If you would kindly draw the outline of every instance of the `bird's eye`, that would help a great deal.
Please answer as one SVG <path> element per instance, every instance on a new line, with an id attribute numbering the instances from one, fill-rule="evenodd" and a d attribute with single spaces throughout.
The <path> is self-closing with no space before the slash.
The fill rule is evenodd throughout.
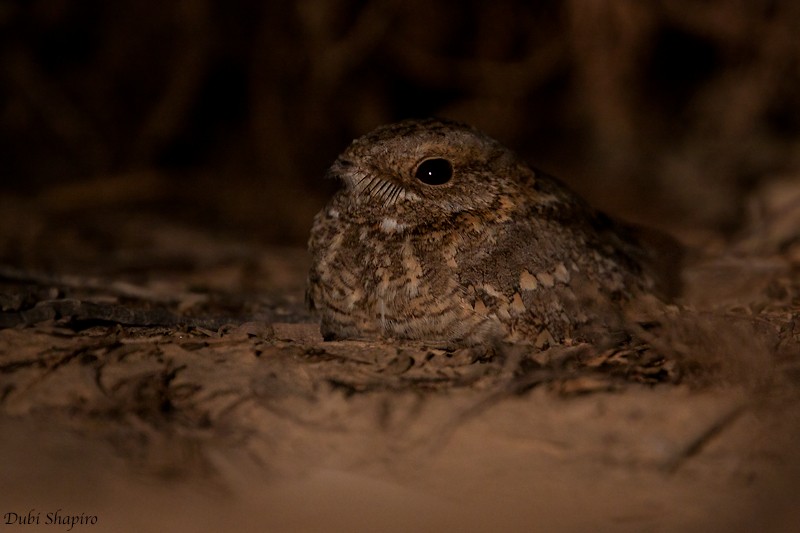
<path id="1" fill-rule="evenodd" d="M 453 169 L 452 165 L 447 159 L 439 158 L 423 160 L 418 166 L 415 173 L 416 178 L 428 185 L 441 185 L 450 181 L 453 175 Z"/>

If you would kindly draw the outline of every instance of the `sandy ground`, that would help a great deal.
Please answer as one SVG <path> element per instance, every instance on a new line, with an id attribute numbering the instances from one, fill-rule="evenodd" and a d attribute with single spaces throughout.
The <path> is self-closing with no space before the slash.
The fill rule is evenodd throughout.
<path id="1" fill-rule="evenodd" d="M 257 246 L 152 216 L 102 212 L 70 223 L 19 205 L 7 208 L 3 247 L 6 263 L 1 270 L 0 389 L 2 529 L 25 531 L 678 531 L 795 531 L 800 519 L 795 497 L 800 486 L 800 323 L 796 245 L 779 247 L 784 229 L 755 233 L 692 259 L 686 271 L 687 295 L 648 329 L 631 327 L 627 340 L 619 345 L 558 347 L 542 353 L 511 346 L 455 350 L 420 344 L 323 342 L 302 303 L 307 257 L 302 249 Z"/>

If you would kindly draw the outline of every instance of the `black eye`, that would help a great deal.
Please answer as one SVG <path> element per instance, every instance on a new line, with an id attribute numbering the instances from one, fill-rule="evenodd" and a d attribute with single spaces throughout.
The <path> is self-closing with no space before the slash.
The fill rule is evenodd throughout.
<path id="1" fill-rule="evenodd" d="M 420 163 L 416 170 L 415 177 L 424 183 L 431 185 L 441 185 L 447 183 L 453 177 L 453 168 L 451 164 L 448 160 L 441 158 L 435 158 L 426 160 Z"/>

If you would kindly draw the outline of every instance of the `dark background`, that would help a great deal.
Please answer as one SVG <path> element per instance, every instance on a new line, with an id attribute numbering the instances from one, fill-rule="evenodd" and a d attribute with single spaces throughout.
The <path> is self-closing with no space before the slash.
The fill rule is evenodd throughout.
<path id="1" fill-rule="evenodd" d="M 620 0 L 525 1 L 309 0 L 298 2 L 187 0 L 166 2 L 37 0 L 0 2 L 0 206 L 6 210 L 0 222 L 13 225 L 28 213 L 55 213 L 62 223 L 99 211 L 168 214 L 205 227 L 264 243 L 303 244 L 313 215 L 335 187 L 321 179 L 326 168 L 349 141 L 378 125 L 403 118 L 436 115 L 468 121 L 512 147 L 536 165 L 563 178 L 596 205 L 623 217 L 681 233 L 687 229 L 734 233 L 742 222 L 748 192 L 768 181 L 797 174 L 800 163 L 800 3 L 790 0 L 640 2 Z M 4 246 L 5 261 L 16 261 L 16 246 Z"/>

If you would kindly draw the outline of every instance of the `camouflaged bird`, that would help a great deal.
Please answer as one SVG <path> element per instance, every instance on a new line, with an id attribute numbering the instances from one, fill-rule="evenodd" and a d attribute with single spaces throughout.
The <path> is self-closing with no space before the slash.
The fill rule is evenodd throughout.
<path id="1" fill-rule="evenodd" d="M 443 119 L 411 120 L 384 126 L 354 141 L 331 167 L 328 174 L 345 184 L 315 218 L 309 242 L 312 264 L 308 280 L 307 301 L 321 316 L 321 333 L 325 339 L 412 339 L 459 344 L 473 344 L 497 341 L 528 342 L 541 347 L 583 338 L 618 321 L 623 306 L 638 295 L 657 292 L 657 280 L 647 267 L 648 253 L 624 227 L 595 211 L 559 180 L 533 169 L 501 144 L 469 126 Z"/>

